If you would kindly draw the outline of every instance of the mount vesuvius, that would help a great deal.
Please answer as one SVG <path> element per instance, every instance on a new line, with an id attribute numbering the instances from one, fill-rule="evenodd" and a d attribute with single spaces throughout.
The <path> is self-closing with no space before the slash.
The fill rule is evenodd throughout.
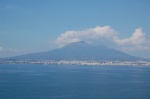
<path id="1" fill-rule="evenodd" d="M 99 61 L 103 60 L 108 61 L 129 61 L 144 60 L 143 58 L 132 56 L 118 50 L 112 49 L 108 47 L 104 46 L 95 46 L 87 43 L 83 41 L 78 41 L 80 42 L 74 42 L 69 44 L 62 48 L 56 49 L 50 51 L 37 53 L 28 54 L 24 55 L 18 56 L 8 58 L 6 59 L 13 60 L 73 60 L 90 61 Z"/>

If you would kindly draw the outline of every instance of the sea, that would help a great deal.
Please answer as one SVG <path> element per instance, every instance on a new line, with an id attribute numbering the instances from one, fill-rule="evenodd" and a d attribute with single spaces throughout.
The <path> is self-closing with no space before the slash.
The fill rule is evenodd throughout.
<path id="1" fill-rule="evenodd" d="M 90 66 L 82 65 L 84 66 L 78 65 L 49 65 L 29 64 L 1 64 L 0 67 L 0 99 L 150 99 L 150 66 Z"/>

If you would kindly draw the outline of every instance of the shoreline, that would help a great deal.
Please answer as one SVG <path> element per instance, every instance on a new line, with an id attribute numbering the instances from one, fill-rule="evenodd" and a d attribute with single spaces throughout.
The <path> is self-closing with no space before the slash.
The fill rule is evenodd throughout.
<path id="1" fill-rule="evenodd" d="M 42 64 L 46 65 L 51 64 L 62 65 L 60 64 L 65 65 L 87 65 L 96 66 L 100 66 L 104 65 L 102 66 L 109 65 L 114 65 L 118 66 L 116 65 L 123 66 L 142 66 L 140 65 L 146 66 L 150 66 L 150 61 L 86 61 L 70 60 L 62 60 L 58 61 L 52 60 L 24 60 L 14 61 L 8 60 L 10 61 L 0 61 L 0 64 Z"/>

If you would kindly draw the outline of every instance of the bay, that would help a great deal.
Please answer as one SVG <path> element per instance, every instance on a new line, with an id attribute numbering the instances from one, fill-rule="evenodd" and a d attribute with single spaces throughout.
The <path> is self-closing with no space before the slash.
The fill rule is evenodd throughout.
<path id="1" fill-rule="evenodd" d="M 0 67 L 0 99 L 150 99 L 150 67 L 148 66 L 90 66 L 70 65 L 51 65 L 21 64 L 10 64 L 5 65 L 1 64 Z"/>

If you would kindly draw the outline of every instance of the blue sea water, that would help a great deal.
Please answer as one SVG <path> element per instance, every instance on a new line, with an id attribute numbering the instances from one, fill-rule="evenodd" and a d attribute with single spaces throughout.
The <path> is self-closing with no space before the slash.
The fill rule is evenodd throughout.
<path id="1" fill-rule="evenodd" d="M 68 65 L 15 65 L 2 65 L 1 63 L 0 68 L 0 99 L 150 99 L 150 67 L 148 66 L 90 66 Z"/>

